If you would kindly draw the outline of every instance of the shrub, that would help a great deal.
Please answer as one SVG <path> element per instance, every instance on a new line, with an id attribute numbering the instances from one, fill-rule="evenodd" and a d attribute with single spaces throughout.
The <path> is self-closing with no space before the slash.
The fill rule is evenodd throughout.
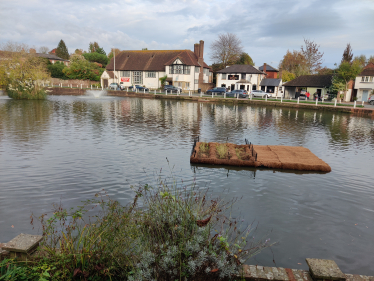
<path id="1" fill-rule="evenodd" d="M 205 142 L 201 142 L 199 147 L 199 151 L 203 154 L 209 154 L 210 146 L 209 148 L 209 143 Z"/>
<path id="2" fill-rule="evenodd" d="M 27 81 L 13 81 L 13 83 L 12 84 L 8 84 L 6 89 L 9 97 L 15 99 L 37 99 L 35 100 L 45 99 L 47 95 L 45 89 L 41 86 L 34 82 L 30 80 L 25 80 Z"/>
<path id="3" fill-rule="evenodd" d="M 224 143 L 220 143 L 222 144 L 218 144 L 216 148 L 217 155 L 219 159 L 223 159 L 227 158 L 228 150 L 228 148 L 226 144 Z"/>

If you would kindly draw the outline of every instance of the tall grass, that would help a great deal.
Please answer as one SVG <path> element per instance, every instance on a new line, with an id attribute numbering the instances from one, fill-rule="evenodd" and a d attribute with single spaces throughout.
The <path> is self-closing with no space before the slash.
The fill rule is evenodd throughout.
<path id="1" fill-rule="evenodd" d="M 205 154 L 207 154 L 208 156 L 210 148 L 209 143 L 205 142 L 201 142 L 199 148 L 200 153 Z"/>
<path id="2" fill-rule="evenodd" d="M 228 148 L 226 144 L 227 143 L 221 143 L 217 145 L 216 148 L 217 155 L 219 159 L 223 159 L 227 158 L 228 154 Z"/>
<path id="3" fill-rule="evenodd" d="M 39 218 L 43 231 L 44 239 L 39 250 L 39 258 L 49 260 L 54 266 L 50 273 L 58 280 L 70 280 L 74 278 L 100 280 L 228 280 L 238 275 L 242 264 L 262 249 L 269 246 L 268 241 L 260 240 L 256 243 L 250 236 L 252 230 L 251 225 L 245 226 L 226 215 L 236 200 L 226 202 L 214 196 L 207 190 L 200 189 L 195 185 L 181 185 L 174 177 L 162 179 L 160 176 L 154 186 L 146 185 L 132 187 L 135 194 L 133 202 L 124 207 L 105 194 L 97 194 L 95 199 L 86 201 L 82 206 L 68 210 L 59 205 L 55 205 L 51 216 L 44 214 Z"/>

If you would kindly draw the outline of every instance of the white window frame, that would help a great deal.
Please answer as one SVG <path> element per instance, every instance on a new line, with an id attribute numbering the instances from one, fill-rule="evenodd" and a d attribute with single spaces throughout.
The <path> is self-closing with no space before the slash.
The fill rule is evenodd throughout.
<path id="1" fill-rule="evenodd" d="M 366 75 L 365 82 L 368 82 L 369 81 L 369 77 L 367 76 Z"/>
<path id="2" fill-rule="evenodd" d="M 226 73 L 222 73 L 222 80 L 226 80 L 227 78 L 227 74 Z"/>
<path id="3" fill-rule="evenodd" d="M 195 65 L 195 73 L 200 73 L 200 67 L 196 67 Z"/>
<path id="4" fill-rule="evenodd" d="M 129 77 L 130 79 L 131 75 L 131 71 L 121 71 L 121 75 L 120 73 L 121 77 Z"/>
<path id="5" fill-rule="evenodd" d="M 371 81 L 369 82 L 373 82 L 373 76 L 371 76 L 369 80 Z"/>
<path id="6" fill-rule="evenodd" d="M 150 71 L 146 72 L 146 78 L 156 78 L 156 72 L 154 71 Z"/>
<path id="7" fill-rule="evenodd" d="M 133 78 L 132 76 L 133 85 L 134 84 L 140 85 L 143 84 L 143 75 L 141 74 L 144 74 L 140 71 L 133 71 L 132 74 Z"/>
<path id="8" fill-rule="evenodd" d="M 198 84 L 199 83 L 199 79 L 195 79 L 195 84 Z"/>

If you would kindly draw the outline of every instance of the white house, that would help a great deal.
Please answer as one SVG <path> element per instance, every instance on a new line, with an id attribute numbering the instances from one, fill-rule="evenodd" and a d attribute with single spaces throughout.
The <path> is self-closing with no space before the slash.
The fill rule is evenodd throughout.
<path id="1" fill-rule="evenodd" d="M 232 65 L 221 70 L 217 71 L 216 78 L 216 87 L 221 87 L 230 88 L 230 90 L 239 89 L 246 89 L 249 93 L 253 90 L 258 90 L 262 79 L 265 78 L 265 73 L 250 65 Z"/>
<path id="2" fill-rule="evenodd" d="M 374 88 L 374 64 L 370 62 L 356 78 L 355 80 L 355 84 L 354 88 L 357 92 L 357 101 L 367 101 L 373 92 Z"/>
<path id="3" fill-rule="evenodd" d="M 212 70 L 204 61 L 203 57 L 204 49 L 204 41 L 200 40 L 200 43 L 194 45 L 194 53 L 190 50 L 152 50 L 130 51 L 121 51 L 116 57 L 111 59 L 101 77 L 101 84 L 105 87 L 114 82 L 119 83 L 125 86 L 139 85 L 143 85 L 148 88 L 155 89 L 161 87 L 160 78 L 166 75 L 168 83 L 175 86 L 180 87 L 184 90 L 197 90 L 200 88 L 206 88 L 207 83 L 211 83 L 212 79 Z"/>

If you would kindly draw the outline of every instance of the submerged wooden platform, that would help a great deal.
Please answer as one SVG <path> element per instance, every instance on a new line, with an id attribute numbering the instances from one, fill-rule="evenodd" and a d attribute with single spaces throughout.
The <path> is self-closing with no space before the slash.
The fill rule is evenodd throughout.
<path id="1" fill-rule="evenodd" d="M 221 144 L 212 142 L 207 143 L 195 141 L 189 162 L 194 163 L 218 165 L 222 165 L 256 167 L 263 167 L 277 169 L 297 170 L 304 171 L 309 171 L 330 172 L 331 168 L 329 165 L 319 158 L 308 149 L 303 147 L 268 145 L 252 145 L 254 144 L 239 145 L 228 143 Z M 218 146 L 221 153 L 219 155 L 217 151 Z M 222 151 L 227 151 L 227 153 L 222 153 Z M 222 147 L 224 144 L 226 148 Z"/>

